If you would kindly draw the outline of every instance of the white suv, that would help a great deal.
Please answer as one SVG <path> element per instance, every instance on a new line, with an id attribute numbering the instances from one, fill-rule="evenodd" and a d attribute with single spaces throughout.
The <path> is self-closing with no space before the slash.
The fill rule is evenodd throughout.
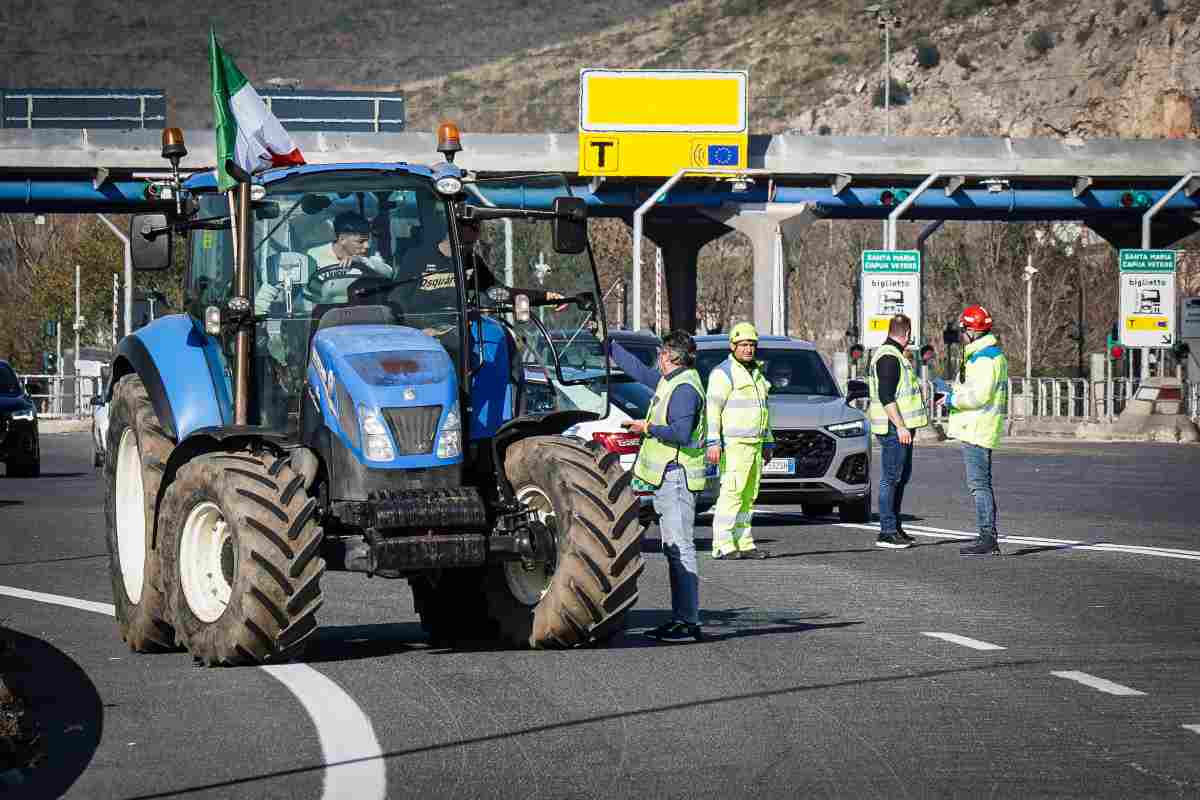
<path id="1" fill-rule="evenodd" d="M 818 516 L 829 514 L 836 505 L 842 522 L 866 522 L 871 519 L 870 432 L 866 415 L 847 403 L 868 395 L 865 382 L 851 380 L 845 397 L 812 343 L 786 337 L 764 336 L 759 339 L 756 359 L 764 364 L 766 376 L 772 384 L 769 399 L 775 444 L 774 457 L 765 468 L 758 499 L 767 504 L 800 504 L 805 515 Z M 698 370 L 705 385 L 712 370 L 730 355 L 728 335 L 696 336 Z M 705 508 L 715 502 L 719 485 L 715 467 L 710 467 L 710 479 L 704 493 L 698 498 L 698 505 Z"/>

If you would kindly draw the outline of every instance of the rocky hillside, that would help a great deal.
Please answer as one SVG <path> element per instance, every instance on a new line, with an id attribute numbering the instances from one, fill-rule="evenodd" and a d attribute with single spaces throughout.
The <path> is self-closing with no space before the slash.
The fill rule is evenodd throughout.
<path id="1" fill-rule="evenodd" d="M 752 131 L 847 135 L 881 134 L 885 128 L 880 93 L 884 43 L 875 22 L 861 12 L 867 0 L 611 0 L 602 5 L 550 0 L 460 0 L 454 3 L 381 5 L 371 0 L 345 0 L 334 8 L 306 1 L 287 4 L 288 15 L 264 0 L 236 4 L 171 0 L 79 0 L 57 5 L 25 0 L 0 3 L 0 81 L 9 86 L 162 86 L 171 94 L 178 124 L 204 127 L 211 119 L 204 59 L 207 27 L 214 25 L 252 81 L 295 80 L 312 89 L 401 89 L 409 95 L 410 126 L 429 130 L 443 117 L 456 117 L 468 131 L 572 131 L 576 125 L 578 70 L 586 66 L 746 68 L 751 72 Z M 893 133 L 904 135 L 1195 137 L 1200 129 L 1200 0 L 895 0 L 902 23 L 892 34 Z"/>

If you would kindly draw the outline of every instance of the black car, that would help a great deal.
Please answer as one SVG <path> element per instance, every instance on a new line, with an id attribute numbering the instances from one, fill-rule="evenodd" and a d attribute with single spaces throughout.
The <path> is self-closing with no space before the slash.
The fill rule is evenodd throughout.
<path id="1" fill-rule="evenodd" d="M 6 472 L 9 477 L 38 477 L 40 473 L 40 450 L 37 415 L 34 403 L 27 394 L 15 372 L 7 362 L 0 361 L 0 460 L 6 464 Z"/>

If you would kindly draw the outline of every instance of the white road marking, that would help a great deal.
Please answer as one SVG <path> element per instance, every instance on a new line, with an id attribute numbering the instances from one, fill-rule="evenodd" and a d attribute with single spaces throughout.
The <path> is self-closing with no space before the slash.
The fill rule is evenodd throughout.
<path id="1" fill-rule="evenodd" d="M 63 596 L 48 594 L 7 586 L 0 586 L 0 595 L 4 595 L 44 603 L 65 606 L 115 617 L 115 607 L 111 604 L 101 603 Z"/>
<path id="2" fill-rule="evenodd" d="M 1182 727 L 1195 733 L 1200 734 L 1200 724 L 1183 724 Z"/>
<path id="3" fill-rule="evenodd" d="M 1118 696 L 1145 696 L 1146 693 L 1084 672 L 1071 670 L 1067 671 L 1052 671 L 1051 675 L 1080 683 L 1102 692 Z"/>
<path id="4" fill-rule="evenodd" d="M 1083 541 L 1039 537 L 1017 536 L 1000 536 L 998 542 L 1017 545 L 1055 547 L 1065 549 L 1123 553 L 1184 560 L 1200 561 L 1200 551 L 1161 547 L 1105 543 L 1089 544 Z M 970 540 L 977 537 L 975 533 L 923 526 L 905 525 L 904 530 L 912 535 L 943 539 Z M 872 525 L 852 523 L 834 523 L 840 527 L 866 530 L 878 532 L 878 525 Z"/>
<path id="5" fill-rule="evenodd" d="M 369 719 L 350 696 L 330 678 L 305 664 L 293 663 L 260 667 L 294 694 L 311 718 L 317 732 L 325 766 L 322 800 L 341 800 L 345 798 L 386 798 L 386 773 L 381 749 Z M 32 591 L 15 587 L 0 586 L 0 594 L 43 603 L 65 606 L 115 617 L 115 606 L 109 604 Z"/>
<path id="6" fill-rule="evenodd" d="M 933 638 L 939 639 L 980 651 L 1002 650 L 1007 649 L 1002 646 L 954 634 L 943 632 L 923 632 L 923 635 Z"/>

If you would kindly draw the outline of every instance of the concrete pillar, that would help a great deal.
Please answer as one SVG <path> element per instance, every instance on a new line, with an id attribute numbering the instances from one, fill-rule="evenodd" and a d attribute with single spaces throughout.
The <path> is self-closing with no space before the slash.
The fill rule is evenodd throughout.
<path id="1" fill-rule="evenodd" d="M 686 216 L 672 215 L 647 215 L 643 222 L 643 234 L 661 249 L 664 265 L 664 276 L 668 306 L 669 328 L 695 332 L 698 324 L 697 305 L 697 264 L 699 251 L 708 243 L 731 231 L 730 227 L 698 214 Z M 631 225 L 631 220 L 627 218 L 626 223 Z"/>
<path id="2" fill-rule="evenodd" d="M 797 236 L 816 219 L 809 204 L 755 203 L 724 204 L 716 211 L 705 210 L 704 213 L 727 226 L 746 234 L 752 243 L 754 267 L 753 288 L 753 322 L 760 332 L 787 334 L 786 297 L 788 293 L 787 270 L 783 260 L 782 235 Z M 776 303 L 776 291 L 783 295 L 782 302 Z"/>

